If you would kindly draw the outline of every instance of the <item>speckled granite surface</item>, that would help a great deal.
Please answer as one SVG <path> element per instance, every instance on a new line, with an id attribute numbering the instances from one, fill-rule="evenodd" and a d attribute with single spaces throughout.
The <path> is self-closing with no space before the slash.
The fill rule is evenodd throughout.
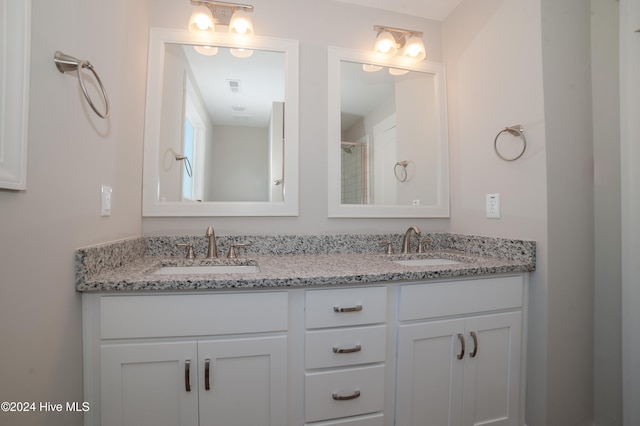
<path id="1" fill-rule="evenodd" d="M 419 280 L 531 271 L 535 269 L 535 242 L 486 237 L 439 233 L 421 235 L 429 240 L 426 254 L 386 255 L 380 241 L 391 241 L 398 253 L 403 234 L 360 235 L 234 236 L 217 237 L 219 259 L 203 259 L 206 252 L 206 238 L 199 236 L 163 237 L 138 237 L 76 250 L 76 290 L 84 292 L 220 289 L 227 288 L 263 288 L 366 283 L 389 281 Z M 154 274 L 159 268 L 166 266 L 202 266 L 220 264 L 252 264 L 258 266 L 258 272 L 208 275 L 190 274 L 186 275 Z M 452 265 L 418 266 L 405 266 L 397 264 L 393 260 L 426 257 L 446 258 L 462 262 Z M 233 260 L 224 258 L 231 243 L 249 244 L 246 248 L 238 250 L 239 259 Z M 194 260 L 184 259 L 184 249 L 176 247 L 178 243 L 192 244 L 198 257 Z"/>

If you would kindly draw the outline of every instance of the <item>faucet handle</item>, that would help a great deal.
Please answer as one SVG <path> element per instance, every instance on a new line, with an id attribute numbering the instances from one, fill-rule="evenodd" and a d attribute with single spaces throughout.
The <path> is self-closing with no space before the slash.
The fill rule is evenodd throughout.
<path id="1" fill-rule="evenodd" d="M 245 243 L 236 243 L 230 245 L 227 257 L 228 258 L 232 259 L 237 258 L 237 256 L 235 248 L 244 248 L 250 245 L 251 244 Z"/>
<path id="2" fill-rule="evenodd" d="M 423 253 L 425 252 L 424 245 L 430 243 L 430 240 L 426 238 L 418 241 L 418 246 L 417 253 Z"/>
<path id="3" fill-rule="evenodd" d="M 185 254 L 186 259 L 191 259 L 189 260 L 195 259 L 195 255 L 193 245 L 184 243 L 180 243 L 176 245 L 181 248 L 186 248 L 186 256 Z"/>
<path id="4" fill-rule="evenodd" d="M 394 251 L 393 246 L 391 241 L 383 241 L 379 242 L 379 245 L 386 245 L 386 254 L 389 255 L 394 254 Z"/>

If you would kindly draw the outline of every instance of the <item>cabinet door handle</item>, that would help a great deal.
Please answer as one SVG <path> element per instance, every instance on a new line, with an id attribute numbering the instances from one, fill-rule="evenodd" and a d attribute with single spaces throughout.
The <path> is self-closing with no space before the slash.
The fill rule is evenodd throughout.
<path id="1" fill-rule="evenodd" d="M 210 362 L 211 362 L 209 358 L 208 357 L 205 361 L 204 382 L 205 380 L 205 390 L 210 390 Z"/>
<path id="2" fill-rule="evenodd" d="M 354 391 L 351 395 L 342 396 L 337 393 L 333 393 L 332 396 L 333 400 L 340 401 L 350 400 L 355 399 L 361 396 L 361 394 L 359 390 Z"/>
<path id="3" fill-rule="evenodd" d="M 363 310 L 363 306 L 360 304 L 357 305 L 352 307 L 348 307 L 342 308 L 338 306 L 333 306 L 334 312 L 340 313 L 353 312 L 358 312 Z"/>
<path id="4" fill-rule="evenodd" d="M 186 359 L 185 364 L 185 388 L 186 392 L 190 392 L 191 391 L 190 378 L 190 369 L 191 361 Z"/>
<path id="5" fill-rule="evenodd" d="M 459 360 L 463 359 L 465 352 L 465 340 L 463 334 L 459 333 L 457 334 L 458 338 L 461 344 L 461 351 L 458 355 L 457 353 L 457 359 Z"/>
<path id="6" fill-rule="evenodd" d="M 334 346 L 333 348 L 333 352 L 337 354 L 341 354 L 358 352 L 362 350 L 362 348 L 360 344 L 357 345 L 351 348 L 339 348 L 338 346 Z"/>
<path id="7" fill-rule="evenodd" d="M 472 331 L 470 334 L 473 340 L 474 346 L 473 350 L 470 354 L 470 357 L 473 358 L 477 355 L 478 347 L 478 342 L 477 335 L 475 331 Z"/>

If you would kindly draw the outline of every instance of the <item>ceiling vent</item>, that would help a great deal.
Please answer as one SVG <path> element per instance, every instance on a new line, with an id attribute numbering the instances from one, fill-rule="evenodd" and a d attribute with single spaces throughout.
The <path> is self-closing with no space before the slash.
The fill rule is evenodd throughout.
<path id="1" fill-rule="evenodd" d="M 228 79 L 227 82 L 229 86 L 230 92 L 236 94 L 241 93 L 241 87 L 240 80 L 236 80 Z"/>

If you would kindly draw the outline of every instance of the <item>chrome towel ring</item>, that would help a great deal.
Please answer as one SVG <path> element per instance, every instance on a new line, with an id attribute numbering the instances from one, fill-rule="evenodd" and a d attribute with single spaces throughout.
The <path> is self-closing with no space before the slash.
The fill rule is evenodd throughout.
<path id="1" fill-rule="evenodd" d="M 92 109 L 100 118 L 106 119 L 110 113 L 109 101 L 104 87 L 98 75 L 93 66 L 89 61 L 81 60 L 65 54 L 57 50 L 54 55 L 54 61 L 58 70 L 62 73 L 76 71 L 80 86 L 85 98 Z M 104 100 L 105 108 L 104 114 L 99 111 L 94 104 L 87 91 L 82 74 L 82 69 L 85 68 L 91 71 L 99 85 Z"/>
<path id="2" fill-rule="evenodd" d="M 400 182 L 404 182 L 407 180 L 408 174 L 407 176 L 407 171 L 408 161 L 404 160 L 396 163 L 394 167 L 394 174 L 398 181 Z M 398 166 L 402 167 L 401 168 L 401 176 L 399 176 L 398 171 Z"/>
<path id="3" fill-rule="evenodd" d="M 527 145 L 526 139 L 522 125 L 518 124 L 506 128 L 500 131 L 496 136 L 494 140 L 494 149 L 496 153 L 502 160 L 509 161 L 513 161 L 519 159 L 524 153 L 526 149 Z M 522 138 L 523 146 L 521 152 L 514 157 L 509 158 L 501 154 L 498 147 L 498 140 L 501 135 L 506 132 L 516 137 Z"/>

